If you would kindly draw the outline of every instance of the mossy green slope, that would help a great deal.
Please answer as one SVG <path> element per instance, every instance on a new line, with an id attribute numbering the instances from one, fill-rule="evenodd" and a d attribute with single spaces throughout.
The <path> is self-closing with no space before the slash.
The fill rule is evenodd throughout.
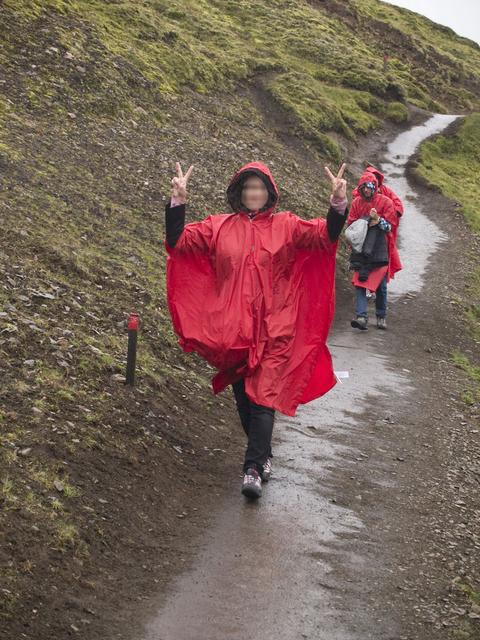
<path id="1" fill-rule="evenodd" d="M 27 30 L 33 22 L 57 15 L 57 41 L 78 58 L 87 58 L 92 33 L 121 66 L 130 65 L 140 74 L 139 91 L 176 93 L 188 86 L 201 93 L 233 88 L 239 81 L 264 82 L 272 97 L 295 117 L 298 132 L 316 141 L 325 152 L 338 153 L 338 147 L 323 134 L 334 130 L 350 139 L 373 128 L 383 116 L 398 118 L 398 112 L 387 106 L 390 101 L 408 101 L 424 108 L 441 111 L 470 109 L 479 104 L 480 86 L 480 47 L 414 14 L 371 0 L 326 3 L 284 0 L 269 1 L 263 0 L 203 0 L 193 3 L 186 0 L 155 0 L 139 3 L 129 1 L 105 2 L 97 0 L 6 0 L 6 5 Z M 28 82 L 31 92 L 35 92 L 35 79 Z M 113 77 L 118 76 L 119 65 L 114 64 Z M 390 57 L 385 68 L 385 53 Z"/>
<path id="2" fill-rule="evenodd" d="M 469 224 L 474 232 L 480 233 L 480 212 L 478 204 L 480 200 L 480 113 L 475 113 L 465 118 L 453 134 L 436 136 L 423 144 L 420 151 L 417 172 L 431 183 L 441 189 L 446 196 L 458 202 Z"/>

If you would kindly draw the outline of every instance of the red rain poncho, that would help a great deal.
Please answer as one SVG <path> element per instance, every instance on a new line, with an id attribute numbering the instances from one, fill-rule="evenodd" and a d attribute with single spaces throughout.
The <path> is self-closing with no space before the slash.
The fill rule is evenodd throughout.
<path id="1" fill-rule="evenodd" d="M 273 207 L 251 218 L 245 213 L 211 215 L 201 222 L 187 224 L 174 249 L 167 246 L 167 291 L 169 308 L 180 345 L 187 352 L 194 351 L 219 370 L 212 383 L 216 393 L 241 377 L 245 378 L 246 393 L 253 402 L 276 409 L 287 415 L 295 415 L 298 404 L 309 402 L 330 390 L 336 382 L 326 341 L 334 312 L 334 289 L 336 242 L 332 243 L 329 238 L 325 219 L 304 220 L 289 212 L 275 212 L 278 190 L 268 168 L 260 163 L 251 163 L 244 166 L 232 179 L 232 185 L 243 172 L 253 170 L 266 176 L 275 195 Z"/>
<path id="2" fill-rule="evenodd" d="M 358 194 L 353 201 L 347 220 L 347 225 L 349 225 L 357 219 L 368 216 L 372 208 L 375 208 L 379 216 L 391 223 L 392 227 L 392 231 L 386 234 L 389 259 L 388 268 L 383 270 L 387 277 L 387 282 L 394 277 L 395 273 L 402 269 L 400 258 L 395 244 L 396 232 L 399 220 L 392 202 L 390 198 L 378 192 L 378 181 L 375 175 L 367 172 L 365 172 L 360 179 L 357 186 L 357 194 L 359 187 L 367 182 L 373 182 L 377 187 L 375 194 L 372 199 L 366 200 Z M 358 274 L 355 272 L 353 280 L 353 284 L 375 291 L 379 284 L 379 272 L 381 268 L 372 271 L 367 281 L 361 283 L 358 279 Z"/>
<path id="3" fill-rule="evenodd" d="M 363 173 L 369 173 L 374 175 L 376 179 L 378 187 L 378 193 L 379 193 L 391 199 L 398 217 L 400 217 L 403 215 L 404 211 L 403 203 L 399 197 L 391 188 L 387 187 L 384 183 L 384 174 L 379 171 L 379 170 L 372 166 L 368 166 Z M 354 198 L 359 195 L 358 186 L 352 191 L 352 197 Z"/>
<path id="4" fill-rule="evenodd" d="M 403 203 L 397 194 L 390 188 L 384 184 L 384 174 L 374 167 L 372 166 L 368 166 L 363 173 L 370 173 L 374 175 L 377 180 L 378 192 L 379 193 L 389 198 L 392 202 L 398 219 L 402 217 L 404 213 Z M 399 219 L 396 226 L 392 230 L 394 241 L 397 242 Z M 352 192 L 353 199 L 359 195 L 358 186 Z"/>

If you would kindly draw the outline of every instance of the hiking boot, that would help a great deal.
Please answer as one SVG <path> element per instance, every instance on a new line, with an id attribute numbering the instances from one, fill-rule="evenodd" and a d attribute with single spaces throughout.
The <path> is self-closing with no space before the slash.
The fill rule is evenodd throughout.
<path id="1" fill-rule="evenodd" d="M 257 470 L 253 468 L 250 468 L 245 472 L 242 486 L 241 493 L 248 498 L 257 499 L 261 497 L 262 493 L 262 481 L 260 475 Z"/>
<path id="2" fill-rule="evenodd" d="M 272 473 L 272 458 L 268 457 L 266 461 L 263 466 L 263 470 L 262 479 L 264 482 L 268 482 L 271 477 Z"/>
<path id="3" fill-rule="evenodd" d="M 386 320 L 385 318 L 377 317 L 377 328 L 381 330 L 386 330 L 387 328 Z"/>
<path id="4" fill-rule="evenodd" d="M 356 318 L 351 321 L 351 325 L 353 328 L 357 328 L 361 330 L 367 330 L 368 328 L 367 326 L 368 322 L 367 318 L 366 318 L 362 316 L 357 316 Z"/>

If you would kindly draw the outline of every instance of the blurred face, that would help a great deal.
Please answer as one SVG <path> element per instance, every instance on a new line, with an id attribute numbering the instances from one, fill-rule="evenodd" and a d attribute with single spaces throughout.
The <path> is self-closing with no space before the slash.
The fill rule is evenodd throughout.
<path id="1" fill-rule="evenodd" d="M 368 200 L 372 198 L 375 192 L 374 184 L 370 183 L 366 183 L 360 188 L 360 192 L 363 197 Z"/>
<path id="2" fill-rule="evenodd" d="M 241 198 L 243 206 L 250 211 L 259 211 L 267 204 L 269 195 L 268 190 L 261 178 L 255 176 L 251 176 L 246 179 L 242 189 L 242 194 Z"/>

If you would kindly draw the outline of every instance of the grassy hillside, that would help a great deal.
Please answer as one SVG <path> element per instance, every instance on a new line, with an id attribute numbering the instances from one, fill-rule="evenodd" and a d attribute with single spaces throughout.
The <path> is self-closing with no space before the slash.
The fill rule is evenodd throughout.
<path id="1" fill-rule="evenodd" d="M 420 151 L 417 172 L 431 183 L 441 189 L 446 196 L 457 201 L 468 222 L 475 233 L 480 233 L 480 212 L 477 204 L 480 198 L 480 186 L 478 178 L 480 174 L 480 113 L 475 113 L 463 119 L 451 134 L 436 136 L 423 144 Z"/>
<path id="2" fill-rule="evenodd" d="M 463 214 L 472 231 L 478 238 L 480 244 L 480 213 L 478 207 L 480 196 L 480 185 L 478 177 L 480 173 L 480 114 L 476 113 L 467 117 L 449 133 L 437 136 L 425 142 L 420 149 L 416 171 L 420 176 L 439 189 L 448 197 L 458 203 L 459 209 Z M 465 307 L 467 321 L 477 348 L 480 343 L 480 269 L 477 265 L 476 269 L 471 275 L 467 298 L 461 301 Z M 456 364 L 467 372 L 472 382 L 472 390 L 466 392 L 465 398 L 469 403 L 480 402 L 480 360 L 472 361 L 465 355 L 458 353 L 453 355 Z M 475 261 L 478 266 L 478 252 Z"/>
<path id="3" fill-rule="evenodd" d="M 62 54 L 71 54 L 69 67 L 88 66 L 97 81 L 84 88 L 82 109 L 108 114 L 119 109 L 132 107 L 133 91 L 121 92 L 122 80 L 134 85 L 136 99 L 168 93 L 172 95 L 187 87 L 201 93 L 234 88 L 239 81 L 261 83 L 271 98 L 288 112 L 298 133 L 315 141 L 324 152 L 338 155 L 340 148 L 324 133 L 333 131 L 351 139 L 374 128 L 382 117 L 407 118 L 407 112 L 399 104 L 405 101 L 436 111 L 473 109 L 480 101 L 480 47 L 414 14 L 376 1 L 322 2 L 202 0 L 194 3 L 183 0 L 146 2 L 85 0 L 5 0 L 14 20 L 6 58 L 7 66 L 18 45 L 19 26 L 29 32 L 44 21 L 51 21 L 50 38 Z M 64 75 L 62 84 L 55 83 L 50 70 L 39 67 L 24 82 L 30 101 L 41 102 L 47 97 L 60 108 L 66 99 L 74 100 L 77 89 Z M 100 69 L 95 61 L 99 56 L 107 65 Z M 389 55 L 388 67 L 384 70 L 384 53 Z M 55 60 L 55 50 L 46 51 Z"/>
<path id="4" fill-rule="evenodd" d="M 230 398 L 213 399 L 208 389 L 209 370 L 179 352 L 165 305 L 162 209 L 175 159 L 196 163 L 190 209 L 201 214 L 224 207 L 224 185 L 238 164 L 258 158 L 268 162 L 281 184 L 282 204 L 308 216 L 324 212 L 327 188 L 320 169 L 325 159 L 336 160 L 359 136 L 376 129 L 385 117 L 400 122 L 408 117 L 407 103 L 434 109 L 460 111 L 480 106 L 480 48 L 415 15 L 368 0 L 351 2 L 271 0 L 154 0 L 142 2 L 114 0 L 4 0 L 0 7 L 0 222 L 3 230 L 0 248 L 0 365 L 3 383 L 0 389 L 0 522 L 1 548 L 0 637 L 62 638 L 72 625 L 82 627 L 82 637 L 99 632 L 99 623 L 81 626 L 86 614 L 67 601 L 68 593 L 80 595 L 93 608 L 155 587 L 169 572 L 153 578 L 141 568 L 145 548 L 167 555 L 174 546 L 193 490 L 202 497 L 230 464 L 238 445 L 236 421 L 229 425 L 224 406 Z M 138 389 L 127 393 L 116 377 L 124 372 L 126 315 L 134 309 L 141 313 Z M 383 71 L 383 53 L 390 53 L 388 69 Z"/>

